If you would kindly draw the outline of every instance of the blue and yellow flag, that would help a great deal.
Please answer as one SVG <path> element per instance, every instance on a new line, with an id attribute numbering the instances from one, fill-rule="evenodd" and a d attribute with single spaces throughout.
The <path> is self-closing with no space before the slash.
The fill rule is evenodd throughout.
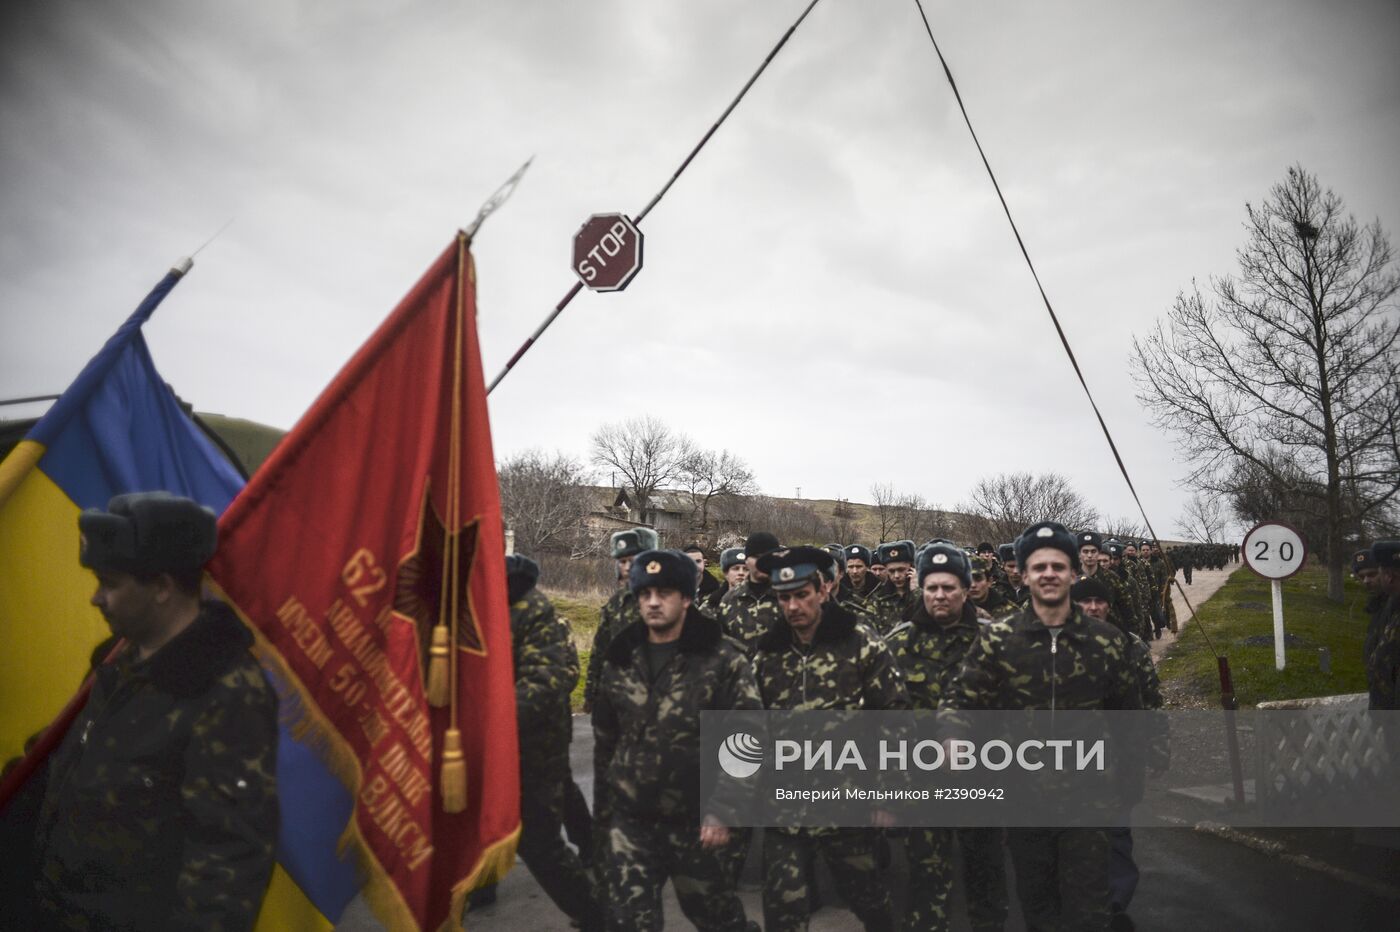
<path id="1" fill-rule="evenodd" d="M 182 277 L 184 269 L 172 269 L 0 466 L 0 715 L 0 760 L 20 755 L 26 740 L 49 724 L 78 689 L 88 671 L 91 650 L 111 632 L 89 599 L 96 582 L 79 564 L 78 513 L 86 507 L 104 507 L 114 494 L 161 489 L 190 497 L 222 513 L 243 486 L 243 479 L 184 412 L 157 372 L 141 332 L 142 325 Z M 316 755 L 283 728 L 280 736 L 278 776 L 282 815 L 277 867 L 259 928 L 329 929 L 359 889 L 353 865 L 337 855 L 337 841 L 349 818 L 352 802 Z"/>

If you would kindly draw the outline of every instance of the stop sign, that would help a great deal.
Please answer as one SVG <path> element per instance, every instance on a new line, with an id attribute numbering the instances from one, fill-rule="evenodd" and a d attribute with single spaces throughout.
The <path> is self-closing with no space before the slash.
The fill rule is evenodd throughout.
<path id="1" fill-rule="evenodd" d="M 573 268 L 583 283 L 594 291 L 620 291 L 626 287 L 642 266 L 643 236 L 629 218 L 620 213 L 594 214 L 580 227 L 573 240 Z"/>

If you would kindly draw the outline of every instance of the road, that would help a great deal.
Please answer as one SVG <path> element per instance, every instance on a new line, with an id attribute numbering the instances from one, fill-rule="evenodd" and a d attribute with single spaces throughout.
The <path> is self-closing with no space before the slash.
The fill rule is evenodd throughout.
<path id="1" fill-rule="evenodd" d="M 1243 569 L 1243 563 L 1231 563 L 1221 570 L 1199 570 L 1193 572 L 1191 584 L 1186 586 L 1182 572 L 1178 571 L 1175 578 L 1184 590 L 1192 605 L 1198 608 L 1221 587 L 1233 572 Z M 1179 588 L 1174 584 L 1170 590 L 1180 630 L 1184 630 L 1190 617 L 1190 612 Z M 1162 638 L 1151 642 L 1151 650 L 1154 660 L 1159 662 L 1178 636 L 1169 630 L 1164 630 Z"/>
<path id="2" fill-rule="evenodd" d="M 1142 878 L 1131 911 L 1139 929 L 1166 932 L 1229 930 L 1236 932 L 1315 932 L 1321 928 L 1353 931 L 1394 930 L 1400 910 L 1400 886 L 1387 892 L 1382 885 L 1363 886 L 1319 870 L 1309 869 L 1208 833 L 1185 828 L 1139 830 L 1134 833 Z M 523 866 L 518 864 L 498 889 L 498 903 L 469 913 L 467 927 L 472 930 L 569 930 L 569 923 L 554 907 Z M 576 716 L 571 757 L 575 778 L 591 800 L 591 729 L 585 716 Z M 851 913 L 829 906 L 812 917 L 811 932 L 835 932 L 860 928 Z M 762 920 L 756 858 L 751 857 L 741 898 L 751 919 Z M 667 928 L 689 928 L 668 885 L 666 896 Z M 892 866 L 890 880 L 896 892 L 906 883 L 901 858 Z M 1388 858 L 1396 866 L 1393 875 L 1400 885 L 1400 852 L 1375 849 L 1377 858 Z M 1013 894 L 1008 932 L 1024 928 Z M 954 929 L 968 929 L 958 890 Z M 1297 832 L 1298 848 L 1312 848 L 1307 833 Z M 1338 831 L 1318 830 L 1327 833 L 1327 841 L 1336 845 Z"/>

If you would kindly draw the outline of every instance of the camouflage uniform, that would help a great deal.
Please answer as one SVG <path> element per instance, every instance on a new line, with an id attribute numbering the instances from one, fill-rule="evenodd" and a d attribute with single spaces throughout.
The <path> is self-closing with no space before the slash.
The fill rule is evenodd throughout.
<path id="1" fill-rule="evenodd" d="M 1134 634 L 1138 631 L 1131 621 L 1136 617 L 1128 583 L 1118 572 L 1101 566 L 1090 577 L 1103 583 L 1110 593 L 1108 621 L 1125 634 Z"/>
<path id="2" fill-rule="evenodd" d="M 940 930 L 950 928 L 949 901 L 953 884 L 953 846 L 955 836 L 962 852 L 969 917 L 974 931 L 1003 929 L 1009 909 L 1001 828 L 912 828 L 906 842 L 910 873 L 909 898 L 903 928 L 910 930 Z M 904 676 L 911 703 L 915 709 L 937 709 L 945 690 L 951 685 L 969 648 L 977 641 L 981 627 L 970 601 L 964 603 L 962 618 L 947 626 L 929 617 L 921 605 L 912 620 L 894 630 L 886 639 Z"/>
<path id="3" fill-rule="evenodd" d="M 764 707 L 771 709 L 808 710 L 893 710 L 909 708 L 908 693 L 892 654 L 877 634 L 838 604 L 827 602 L 811 644 L 802 646 L 784 618 L 758 641 L 754 661 Z M 807 866 L 818 852 L 824 857 L 841 895 L 869 930 L 894 929 L 889 892 L 878 873 L 876 857 L 877 832 L 870 829 L 769 828 L 764 833 L 764 929 L 771 932 L 806 929 L 809 910 Z"/>
<path id="4" fill-rule="evenodd" d="M 1141 589 L 1127 559 L 1120 559 L 1118 566 L 1109 568 L 1105 580 L 1113 590 L 1122 592 L 1124 596 L 1124 603 L 1128 616 L 1128 624 L 1126 630 L 1135 634 L 1151 637 L 1151 628 L 1150 621 L 1145 622 L 1145 608 L 1142 601 Z"/>
<path id="5" fill-rule="evenodd" d="M 1065 624 L 1055 629 L 1041 622 L 1033 607 L 984 627 L 941 705 L 947 709 L 1137 709 L 1142 707 L 1136 672 L 1128 658 L 1127 640 L 1114 626 L 1087 617 L 1075 606 Z M 1028 928 L 1107 929 L 1109 915 L 1107 876 L 1108 838 L 1102 829 L 1020 829 L 1007 832 L 1023 911 Z"/>
<path id="6" fill-rule="evenodd" d="M 1130 828 L 1124 826 L 1107 829 L 1110 849 L 1108 871 L 1108 881 L 1111 912 L 1126 912 L 1134 894 L 1140 875 L 1132 855 L 1133 845 Z M 1143 709 L 1160 710 L 1163 705 L 1159 679 L 1148 643 L 1133 634 L 1128 634 L 1128 659 L 1137 677 Z M 1154 770 L 1165 770 L 1170 758 L 1167 732 L 1164 723 L 1161 730 L 1153 734 L 1148 759 Z"/>
<path id="7" fill-rule="evenodd" d="M 879 583 L 866 599 L 866 613 L 875 619 L 878 633 L 884 634 L 905 620 L 911 618 L 921 598 L 917 590 L 897 590 L 892 582 L 886 579 Z"/>
<path id="8" fill-rule="evenodd" d="M 585 680 L 584 701 L 586 707 L 591 708 L 595 699 L 604 658 L 607 654 L 609 646 L 618 633 L 630 625 L 642 621 L 636 597 L 626 586 L 615 591 L 600 611 L 599 623 L 596 630 Z"/>
<path id="9" fill-rule="evenodd" d="M 553 902 L 567 915 L 582 922 L 586 929 L 601 928 L 601 917 L 588 876 L 575 853 L 561 840 L 566 784 L 572 783 L 568 755 L 572 732 L 570 697 L 579 677 L 579 660 L 566 622 L 557 617 L 550 601 L 534 585 L 533 575 L 510 574 L 510 612 L 520 758 L 521 802 L 521 831 L 517 853 Z"/>
<path id="10" fill-rule="evenodd" d="M 1152 595 L 1153 589 L 1145 563 L 1138 558 L 1125 556 L 1122 562 L 1134 584 L 1139 606 L 1139 629 L 1134 633 L 1139 633 L 1146 640 L 1153 639 L 1155 632 L 1155 621 Z"/>
<path id="11" fill-rule="evenodd" d="M 1369 708 L 1375 710 L 1400 710 L 1400 597 L 1393 596 L 1386 599 L 1372 615 L 1363 648 L 1369 697 Z"/>
<path id="12" fill-rule="evenodd" d="M 984 610 L 993 618 L 999 618 L 1017 611 L 1021 608 L 1012 598 L 1008 597 L 994 585 L 988 591 L 987 595 L 981 603 L 973 603 L 976 607 Z"/>
<path id="13" fill-rule="evenodd" d="M 250 651 L 252 636 L 223 603 L 204 602 L 195 621 L 150 657 L 140 661 L 134 648 L 98 670 L 91 697 L 54 755 L 36 839 L 39 874 L 36 898 L 44 929 L 251 929 L 272 875 L 278 816 L 275 771 L 278 699 Z"/>
<path id="14" fill-rule="evenodd" d="M 698 838 L 703 817 L 711 813 L 730 826 L 736 821 L 731 799 L 718 792 L 702 801 L 700 782 L 700 711 L 762 709 L 750 664 L 714 621 L 691 607 L 684 622 L 675 655 L 652 679 L 647 656 L 647 630 L 643 622 L 628 627 L 614 639 L 607 652 L 593 716 L 595 735 L 595 782 L 608 825 L 607 890 L 608 929 L 632 931 L 662 929 L 661 888 L 670 877 L 685 916 L 700 929 L 744 930 L 746 919 L 719 852 L 703 848 Z"/>
<path id="15" fill-rule="evenodd" d="M 756 644 L 782 616 L 776 597 L 767 583 L 756 583 L 751 579 L 731 591 L 721 600 L 718 618 L 725 634 L 737 641 L 747 654 L 752 654 Z"/>

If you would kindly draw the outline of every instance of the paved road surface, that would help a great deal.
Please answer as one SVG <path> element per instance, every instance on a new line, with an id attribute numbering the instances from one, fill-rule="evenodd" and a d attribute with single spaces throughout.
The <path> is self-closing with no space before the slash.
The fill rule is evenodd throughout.
<path id="1" fill-rule="evenodd" d="M 1243 568 L 1243 563 L 1231 563 L 1221 570 L 1206 570 L 1194 571 L 1191 585 L 1185 585 L 1182 572 L 1178 571 L 1176 575 L 1176 581 L 1181 583 L 1192 605 L 1198 608 L 1220 588 L 1234 571 L 1250 572 Z M 1190 613 L 1177 586 L 1173 585 L 1170 590 L 1180 629 L 1184 629 L 1190 617 Z M 1176 634 L 1164 629 L 1162 638 L 1151 643 L 1153 659 L 1160 662 L 1167 649 L 1176 642 Z"/>
<path id="2" fill-rule="evenodd" d="M 1396 930 L 1400 907 L 1400 889 L 1391 898 L 1322 873 L 1297 866 L 1223 839 L 1184 828 L 1141 830 L 1134 833 L 1142 879 L 1131 911 L 1139 929 L 1166 932 L 1254 932 L 1317 932 L 1323 930 Z M 469 930 L 569 930 L 569 924 L 537 886 L 526 868 L 519 864 L 499 887 L 497 904 L 468 914 Z M 571 752 L 574 775 L 591 800 L 591 730 L 585 716 L 575 716 L 575 738 Z M 829 906 L 812 917 L 811 932 L 860 929 L 851 913 Z M 750 918 L 761 920 L 756 858 L 751 858 L 742 897 Z M 666 896 L 668 928 L 689 929 L 668 885 Z M 895 890 L 904 888 L 903 863 L 897 859 L 890 878 Z M 1024 928 L 1013 894 L 1009 932 Z M 1400 853 L 1376 849 L 1378 856 L 1393 860 L 1400 884 Z M 967 929 L 959 891 L 954 929 Z"/>

